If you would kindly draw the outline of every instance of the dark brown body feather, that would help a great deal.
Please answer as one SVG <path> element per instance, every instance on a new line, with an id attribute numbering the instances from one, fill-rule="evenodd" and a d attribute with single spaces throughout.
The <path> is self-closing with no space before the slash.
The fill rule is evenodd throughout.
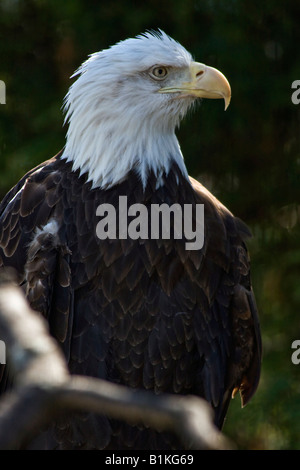
<path id="1" fill-rule="evenodd" d="M 240 388 L 243 403 L 247 403 L 257 388 L 260 373 L 261 345 L 258 317 L 250 282 L 249 263 L 244 241 L 249 234 L 248 229 L 201 185 L 193 179 L 187 181 L 176 166 L 164 177 L 164 184 L 157 190 L 155 175 L 150 174 L 145 191 L 133 170 L 125 181 L 107 190 L 92 189 L 85 176 L 71 170 L 71 165 L 57 156 L 28 173 L 7 195 L 0 206 L 0 262 L 5 266 L 12 266 L 17 269 L 31 305 L 48 319 L 51 333 L 63 347 L 71 372 L 98 377 L 135 388 L 143 388 L 160 393 L 196 394 L 205 397 L 215 410 L 217 426 L 222 426 L 232 392 L 236 388 Z M 128 196 L 128 204 L 143 203 L 148 207 L 154 203 L 204 204 L 205 229 L 203 249 L 196 251 L 185 250 L 185 240 L 130 240 L 100 240 L 96 235 L 96 226 L 99 220 L 95 213 L 99 204 L 110 203 L 117 208 L 119 195 Z M 126 425 L 106 418 L 83 414 L 60 420 L 52 434 L 52 446 L 60 448 L 162 448 L 176 447 L 176 440 L 172 437 Z M 56 220 L 58 231 L 42 230 L 49 220 Z M 5 388 L 6 377 L 5 373 L 2 381 Z"/>

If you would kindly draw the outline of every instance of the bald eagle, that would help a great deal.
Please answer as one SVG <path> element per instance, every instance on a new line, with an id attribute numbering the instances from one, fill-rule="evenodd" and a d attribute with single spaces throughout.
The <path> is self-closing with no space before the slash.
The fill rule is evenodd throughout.
<path id="1" fill-rule="evenodd" d="M 174 130 L 198 98 L 224 99 L 226 109 L 231 99 L 230 86 L 225 76 L 216 69 L 194 61 L 183 46 L 160 30 L 122 41 L 105 50 L 92 54 L 74 74 L 76 79 L 66 95 L 65 109 L 68 128 L 65 147 L 59 154 L 28 172 L 4 198 L 0 207 L 0 265 L 14 267 L 31 306 L 47 319 L 50 331 L 63 350 L 71 373 L 97 377 L 135 389 L 145 389 L 156 393 L 194 394 L 205 398 L 214 410 L 216 426 L 222 427 L 232 395 L 239 389 L 244 406 L 256 391 L 260 375 L 261 343 L 258 315 L 251 284 L 249 261 L 245 241 L 250 234 L 248 228 L 195 179 L 189 177 Z M 43 447 L 48 448 L 73 449 L 161 449 L 176 448 L 180 445 L 173 436 L 91 414 L 76 414 L 63 417 L 43 434 Z M 120 197 L 125 197 L 128 208 L 149 208 L 155 207 L 204 207 L 203 242 L 198 249 L 188 249 L 186 233 L 175 234 L 175 218 L 170 217 L 168 237 L 159 232 L 159 236 L 139 236 L 121 236 L 119 226 L 114 237 L 99 215 L 108 215 L 108 208 L 113 207 L 119 220 L 124 214 L 119 205 Z M 8 387 L 11 379 L 7 368 L 2 376 L 2 388 Z M 96 229 L 101 219 L 107 236 L 100 236 Z M 141 227 L 140 219 L 136 223 L 136 235 Z M 190 223 L 197 224 L 194 210 Z M 134 220 L 128 212 L 127 222 Z"/>

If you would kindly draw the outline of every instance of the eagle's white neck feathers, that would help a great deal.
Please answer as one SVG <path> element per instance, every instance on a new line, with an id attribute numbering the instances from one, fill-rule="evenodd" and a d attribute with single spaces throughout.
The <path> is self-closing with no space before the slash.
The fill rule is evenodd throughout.
<path id="1" fill-rule="evenodd" d="M 78 77 L 71 87 L 65 99 L 66 119 L 69 123 L 66 145 L 62 157 L 73 163 L 73 170 L 80 170 L 81 174 L 87 173 L 94 187 L 107 188 L 123 180 L 133 167 L 139 172 L 143 185 L 147 183 L 147 175 L 151 169 L 157 174 L 158 184 L 163 171 L 167 172 L 174 161 L 179 165 L 183 174 L 187 174 L 179 144 L 175 134 L 175 129 L 193 101 L 192 99 L 178 100 L 157 92 L 159 84 L 149 78 L 148 70 L 155 65 L 164 65 L 179 68 L 188 67 L 192 59 L 190 54 L 179 44 L 160 31 L 158 34 L 150 33 L 123 41 L 106 50 L 93 54 L 79 69 L 74 75 Z"/>

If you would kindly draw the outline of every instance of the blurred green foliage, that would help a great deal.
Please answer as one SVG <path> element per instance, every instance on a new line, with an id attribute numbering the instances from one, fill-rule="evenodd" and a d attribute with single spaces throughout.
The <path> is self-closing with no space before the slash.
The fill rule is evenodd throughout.
<path id="1" fill-rule="evenodd" d="M 255 0 L 146 0 L 139 2 L 124 0 L 99 1 L 91 0 L 0 0 L 0 79 L 6 83 L 6 104 L 0 106 L 0 198 L 29 169 L 58 152 L 64 145 L 66 130 L 63 126 L 62 101 L 72 81 L 68 78 L 89 54 L 147 30 L 161 28 L 191 51 L 196 60 L 219 68 L 231 82 L 233 96 L 229 109 L 224 114 L 222 101 L 204 100 L 192 115 L 186 118 L 178 134 L 189 172 L 209 188 L 234 213 L 248 223 L 255 235 L 248 245 L 251 253 L 253 283 L 260 312 L 264 351 L 262 377 L 257 393 L 249 405 L 241 411 L 238 396 L 231 404 L 224 431 L 241 449 L 299 449 L 300 397 L 300 367 L 291 363 L 291 343 L 300 337 L 299 313 L 300 309 L 300 138 L 300 107 L 291 103 L 292 81 L 300 79 L 299 45 L 300 41 L 300 3 L 295 1 Z"/>

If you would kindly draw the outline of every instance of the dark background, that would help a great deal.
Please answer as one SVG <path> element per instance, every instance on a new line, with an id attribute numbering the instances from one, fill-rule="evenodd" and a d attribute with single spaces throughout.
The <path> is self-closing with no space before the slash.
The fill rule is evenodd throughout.
<path id="1" fill-rule="evenodd" d="M 144 0 L 136 3 L 124 0 L 102 2 L 90 0 L 45 1 L 41 0 L 0 0 L 0 79 L 6 83 L 6 105 L 0 105 L 0 198 L 29 169 L 57 153 L 64 145 L 66 129 L 63 125 L 62 107 L 63 98 L 72 82 L 69 77 L 89 54 L 150 29 L 161 29 L 184 45 L 198 61 L 219 68 L 229 79 L 232 89 L 232 103 L 225 113 L 221 100 L 205 100 L 185 119 L 178 134 L 189 173 L 200 180 L 236 215 L 242 218 L 250 227 L 254 236 L 249 245 L 252 262 L 252 277 L 260 313 L 264 349 L 262 378 L 256 395 L 247 407 L 241 411 L 238 396 L 232 402 L 224 431 L 242 449 L 300 449 L 300 365 L 293 365 L 291 343 L 300 337 L 299 311 L 300 305 L 300 245 L 299 241 L 300 199 L 300 107 L 292 103 L 292 82 L 300 79 L 300 27 L 300 3 L 296 1 L 218 0 Z"/>

